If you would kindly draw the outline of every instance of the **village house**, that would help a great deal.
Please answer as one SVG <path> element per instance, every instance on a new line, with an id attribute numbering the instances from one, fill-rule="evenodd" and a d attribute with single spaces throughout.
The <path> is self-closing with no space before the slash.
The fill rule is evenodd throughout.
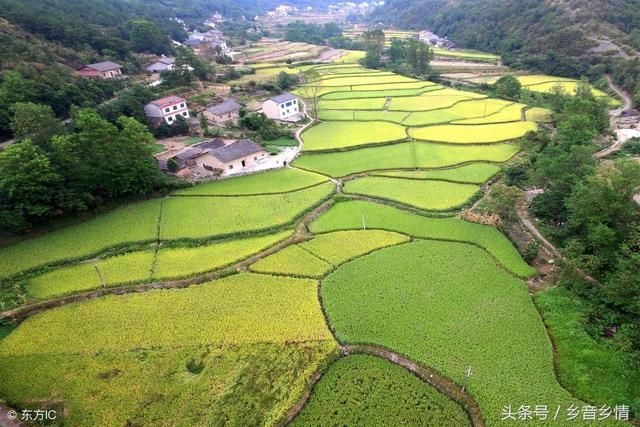
<path id="1" fill-rule="evenodd" d="M 144 108 L 147 115 L 153 125 L 158 125 L 164 122 L 170 125 L 173 124 L 178 116 L 182 116 L 185 120 L 189 118 L 189 114 L 186 99 L 181 97 L 172 95 L 149 102 Z"/>
<path id="2" fill-rule="evenodd" d="M 294 95 L 290 93 L 285 93 L 271 98 L 263 102 L 262 107 L 263 112 L 267 117 L 275 120 L 290 121 L 298 121 L 301 117 L 301 112 L 299 106 L 298 98 Z"/>
<path id="3" fill-rule="evenodd" d="M 245 172 L 253 166 L 260 164 L 268 158 L 268 153 L 258 144 L 248 139 L 243 139 L 226 144 L 221 140 L 214 140 L 192 145 L 174 156 L 168 161 L 159 163 L 162 169 L 168 170 L 170 161 L 175 163 L 174 174 L 185 177 L 200 177 L 230 175 Z"/>
<path id="4" fill-rule="evenodd" d="M 114 79 L 119 78 L 123 76 L 122 71 L 122 66 L 113 62 L 109 61 L 106 61 L 97 63 L 86 65 L 77 70 L 77 73 L 84 77 L 95 77 L 105 79 Z"/>
<path id="5" fill-rule="evenodd" d="M 228 98 L 221 103 L 207 108 L 202 113 L 209 120 L 218 124 L 229 123 L 227 122 L 237 123 L 242 106 L 232 98 Z"/>
<path id="6" fill-rule="evenodd" d="M 430 31 L 426 30 L 421 30 L 418 35 L 418 39 L 424 43 L 428 44 L 429 46 L 450 49 L 452 49 L 456 47 L 455 43 L 450 40 L 446 37 L 441 37 L 434 33 Z"/>
<path id="7" fill-rule="evenodd" d="M 231 50 L 224 39 L 222 31 L 216 29 L 212 29 L 203 33 L 195 31 L 189 35 L 189 38 L 184 43 L 186 46 L 191 47 L 194 51 L 199 52 L 203 51 L 206 48 L 211 48 L 215 49 L 219 47 L 221 53 L 230 57 L 233 58 L 233 54 Z"/>
<path id="8" fill-rule="evenodd" d="M 145 67 L 145 71 L 152 73 L 159 73 L 165 71 L 172 71 L 175 67 L 175 58 L 171 57 L 161 57 L 161 58 Z"/>

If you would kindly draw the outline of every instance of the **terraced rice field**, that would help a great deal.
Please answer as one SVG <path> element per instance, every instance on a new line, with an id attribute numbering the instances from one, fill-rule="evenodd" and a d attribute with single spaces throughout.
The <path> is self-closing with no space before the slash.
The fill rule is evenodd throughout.
<path id="1" fill-rule="evenodd" d="M 293 425 L 470 425 L 464 408 L 401 366 L 371 355 L 341 356 L 333 334 L 342 344 L 373 344 L 398 353 L 460 385 L 467 365 L 475 370 L 466 392 L 479 406 L 488 425 L 498 425 L 502 407 L 509 404 L 583 405 L 559 385 L 554 374 L 550 340 L 522 280 L 535 274 L 510 241 L 496 228 L 465 221 L 449 211 L 470 203 L 482 185 L 500 172 L 500 165 L 518 153 L 517 138 L 547 119 L 547 112 L 504 101 L 381 72 L 372 72 L 354 64 L 362 52 L 353 52 L 344 64 L 318 65 L 322 80 L 321 122 L 302 133 L 304 151 L 291 168 L 197 185 L 177 191 L 165 198 L 124 207 L 95 219 L 0 249 L 0 287 L 24 292 L 27 303 L 94 289 L 154 281 L 166 287 L 191 286 L 80 300 L 32 315 L 0 341 L 0 397 L 19 407 L 33 401 L 63 401 L 69 425 L 170 425 L 178 414 L 185 425 L 284 425 L 293 416 Z M 306 404 L 299 399 L 312 391 Z"/>

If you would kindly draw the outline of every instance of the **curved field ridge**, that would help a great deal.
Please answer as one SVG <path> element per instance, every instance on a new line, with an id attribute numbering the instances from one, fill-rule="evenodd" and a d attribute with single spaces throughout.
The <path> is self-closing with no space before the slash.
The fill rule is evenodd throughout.
<path id="1" fill-rule="evenodd" d="M 294 162 L 294 166 L 328 175 L 334 177 L 338 177 L 375 170 L 430 168 L 439 168 L 458 165 L 469 162 L 478 161 L 504 162 L 512 157 L 520 150 L 518 146 L 510 144 L 474 145 L 459 145 L 418 142 L 408 142 L 378 147 L 372 147 L 337 153 L 307 154 L 299 158 Z"/>
<path id="2" fill-rule="evenodd" d="M 461 407 L 444 395 L 403 368 L 378 357 L 358 354 L 345 357 L 332 365 L 314 388 L 314 393 L 305 407 L 291 425 L 295 426 L 346 425 L 355 426 L 374 425 L 443 426 L 447 425 L 468 426 L 470 422 Z"/>
<path id="3" fill-rule="evenodd" d="M 471 245 L 447 242 L 421 241 L 384 249 L 341 266 L 323 281 L 321 291 L 326 313 L 340 341 L 351 343 L 370 343 L 394 350 L 430 367 L 461 384 L 466 366 L 473 366 L 473 373 L 468 389 L 483 410 L 487 425 L 500 425 L 502 408 L 509 404 L 520 406 L 520 402 L 543 401 L 550 407 L 574 405 L 580 408 L 584 404 L 573 397 L 556 382 L 552 360 L 552 349 L 543 324 L 531 301 L 524 284 L 495 266 L 487 253 Z"/>
<path id="4" fill-rule="evenodd" d="M 173 192 L 173 195 L 195 196 L 242 195 L 269 194 L 278 194 L 303 189 L 326 181 L 326 177 L 304 171 L 289 168 L 285 168 L 271 171 L 205 183 Z"/>
<path id="5" fill-rule="evenodd" d="M 250 270 L 255 272 L 279 274 L 300 277 L 308 277 L 317 278 L 322 277 L 334 268 L 332 265 L 296 245 L 292 245 L 278 252 L 260 260 L 256 263 L 250 266 Z"/>
<path id="6" fill-rule="evenodd" d="M 345 182 L 344 189 L 345 193 L 349 193 L 375 197 L 395 201 L 422 209 L 429 210 L 451 210 L 468 202 L 481 188 L 477 185 L 428 180 L 420 180 L 373 176 L 369 176 Z"/>
<path id="7" fill-rule="evenodd" d="M 276 343 L 318 340 L 331 340 L 331 335 L 326 327 L 316 296 L 316 281 L 242 273 L 202 285 L 178 290 L 158 290 L 145 293 L 106 297 L 53 309 L 30 317 L 1 342 L 0 358 L 50 353 L 94 354 L 100 351 L 125 351 L 130 349 L 203 344 L 242 344 L 268 341 Z"/>
<path id="8" fill-rule="evenodd" d="M 73 425 L 165 425 L 178 414 L 187 425 L 277 425 L 308 385 L 313 375 L 336 351 L 336 345 L 324 321 L 317 299 L 317 285 L 315 281 L 246 274 L 241 274 L 207 284 L 182 290 L 156 291 L 136 295 L 112 296 L 47 311 L 25 321 L 0 344 L 0 395 L 19 405 L 42 400 L 64 401 L 66 423 Z"/>
<path id="9" fill-rule="evenodd" d="M 511 242 L 495 228 L 465 221 L 455 218 L 435 218 L 415 215 L 403 210 L 379 204 L 360 201 L 339 202 L 310 225 L 310 230 L 314 233 L 320 233 L 341 230 L 363 229 L 363 221 L 367 229 L 379 229 L 403 233 L 414 237 L 472 243 L 484 249 L 490 254 L 505 268 L 520 277 L 528 277 L 534 274 L 535 270 L 524 262 Z"/>
<path id="10" fill-rule="evenodd" d="M 311 188 L 283 194 L 252 196 L 222 197 L 171 197 L 164 202 L 162 218 L 160 228 L 160 236 L 161 240 L 178 239 L 199 239 L 244 232 L 274 228 L 288 224 L 327 197 L 334 191 L 335 187 L 333 183 L 325 183 Z"/>
<path id="11" fill-rule="evenodd" d="M 368 123 L 352 122 L 323 122 L 309 129 L 302 134 L 302 138 L 304 143 L 303 150 L 308 151 L 334 149 L 350 147 L 367 144 L 381 143 L 405 139 L 407 135 L 404 127 L 392 123 L 382 122 L 372 122 Z"/>
<path id="12" fill-rule="evenodd" d="M 0 278 L 10 276 L 20 272 L 44 265 L 84 257 L 101 252 L 111 247 L 123 245 L 132 242 L 153 241 L 156 237 L 161 200 L 153 200 L 123 207 L 77 225 L 69 226 L 47 234 L 17 243 L 13 245 L 0 249 Z"/>
<path id="13" fill-rule="evenodd" d="M 415 128 L 410 128 L 408 132 L 411 137 L 421 140 L 428 141 L 462 144 L 494 143 L 517 139 L 523 137 L 526 133 L 537 129 L 537 123 L 520 121 L 512 123 L 504 123 L 473 125 L 446 125 Z"/>
<path id="14" fill-rule="evenodd" d="M 407 171 L 387 171 L 375 173 L 376 176 L 381 176 L 396 177 L 410 179 L 426 179 L 441 180 L 473 184 L 483 184 L 501 171 L 500 167 L 494 164 L 486 163 L 474 163 L 453 168 L 429 170 Z"/>

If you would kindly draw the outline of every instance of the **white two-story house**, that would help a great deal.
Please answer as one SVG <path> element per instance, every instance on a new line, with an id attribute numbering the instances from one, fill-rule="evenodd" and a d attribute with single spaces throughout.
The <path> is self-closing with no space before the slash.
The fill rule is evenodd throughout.
<path id="1" fill-rule="evenodd" d="M 173 124 L 178 116 L 184 118 L 185 120 L 189 118 L 189 113 L 186 99 L 178 96 L 171 95 L 166 97 L 149 102 L 145 107 L 145 111 L 153 125 L 158 125 L 164 121 L 166 123 L 170 125 Z"/>
<path id="2" fill-rule="evenodd" d="M 292 121 L 296 121 L 301 118 L 298 98 L 294 95 L 290 93 L 285 93 L 271 98 L 263 102 L 262 107 L 264 114 L 268 117 L 275 120 Z"/>

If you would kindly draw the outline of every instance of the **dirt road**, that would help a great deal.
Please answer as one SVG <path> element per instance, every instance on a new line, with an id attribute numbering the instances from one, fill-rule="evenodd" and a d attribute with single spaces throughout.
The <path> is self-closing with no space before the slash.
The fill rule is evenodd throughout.
<path id="1" fill-rule="evenodd" d="M 617 137 L 615 142 L 613 144 L 594 154 L 595 158 L 600 159 L 605 157 L 614 152 L 619 150 L 623 144 L 633 137 L 640 137 L 640 131 L 638 130 L 627 128 L 619 128 L 617 121 L 623 111 L 631 109 L 633 104 L 629 95 L 616 86 L 610 75 L 606 75 L 607 82 L 611 90 L 615 92 L 623 101 L 623 105 L 616 109 L 610 111 L 610 127 L 615 132 Z"/>

